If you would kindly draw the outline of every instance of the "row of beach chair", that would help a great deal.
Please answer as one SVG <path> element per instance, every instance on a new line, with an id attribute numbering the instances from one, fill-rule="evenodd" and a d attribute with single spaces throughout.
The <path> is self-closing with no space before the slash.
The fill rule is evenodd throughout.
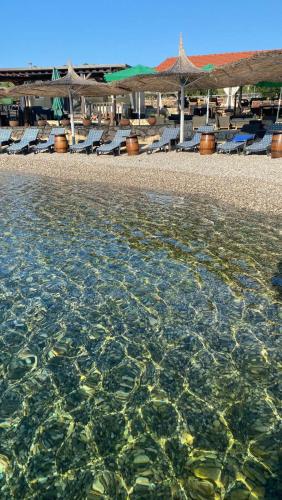
<path id="1" fill-rule="evenodd" d="M 28 128 L 30 129 L 26 129 L 20 141 L 14 141 L 11 145 L 11 140 L 12 130 L 6 129 L 0 129 L 0 147 L 1 153 L 3 150 L 3 146 L 9 145 L 5 150 L 8 154 L 13 154 L 19 152 L 25 152 L 29 149 L 30 145 L 35 143 L 38 137 L 39 129 L 34 129 Z"/>
<path id="2" fill-rule="evenodd" d="M 230 154 L 234 152 L 242 152 L 245 154 L 250 154 L 269 153 L 271 148 L 273 132 L 282 130 L 282 123 L 277 123 L 272 125 L 269 129 L 267 129 L 262 139 L 255 142 L 250 142 L 255 140 L 255 134 L 238 133 L 231 139 L 221 144 L 217 144 L 217 153 L 226 153 Z M 201 136 L 202 132 L 213 132 L 213 126 L 206 126 L 204 127 L 200 127 L 194 135 L 192 139 L 176 145 L 176 151 L 195 151 L 200 147 Z"/>
<path id="3" fill-rule="evenodd" d="M 49 137 L 46 141 L 37 143 L 39 132 L 39 128 L 29 128 L 25 130 L 23 136 L 19 141 L 14 141 L 11 145 L 11 140 L 12 130 L 6 129 L 0 129 L 0 151 L 10 154 L 33 152 L 38 153 L 48 151 L 50 152 L 54 150 L 55 140 L 55 136 L 62 134 L 65 132 L 64 128 L 56 127 L 51 129 Z M 101 144 L 101 142 L 104 131 L 93 129 L 89 131 L 87 138 L 83 141 L 73 145 L 70 145 L 69 149 L 71 153 L 86 151 L 87 152 L 92 152 L 96 150 L 97 154 L 101 154 L 110 153 L 119 154 L 121 147 L 125 144 L 126 138 L 130 135 L 131 131 L 130 129 L 121 129 L 117 131 L 113 140 L 108 143 Z M 7 146 L 4 150 L 4 146 Z"/>
<path id="4" fill-rule="evenodd" d="M 234 152 L 242 152 L 247 155 L 250 154 L 270 153 L 273 133 L 276 131 L 282 131 L 282 123 L 274 123 L 271 127 L 267 129 L 263 137 L 257 141 L 255 141 L 255 134 L 236 134 L 231 140 L 217 146 L 217 153 L 226 153 L 230 154 Z"/>
<path id="5" fill-rule="evenodd" d="M 27 128 L 19 141 L 14 141 L 11 145 L 11 137 L 12 131 L 8 129 L 0 129 L 0 151 L 4 151 L 10 154 L 33 152 L 36 153 L 47 151 L 54 151 L 55 136 L 64 133 L 64 128 L 56 127 L 51 129 L 49 137 L 46 141 L 37 143 L 39 128 Z M 267 129 L 262 139 L 253 143 L 256 134 L 249 134 L 243 133 L 237 134 L 230 140 L 217 145 L 217 153 L 229 153 L 242 151 L 246 154 L 259 153 L 268 153 L 271 147 L 272 135 L 275 130 L 282 130 L 282 123 L 277 123 Z M 120 154 L 121 147 L 125 145 L 126 139 L 131 133 L 131 129 L 119 129 L 112 140 L 107 143 L 102 143 L 103 130 L 90 129 L 88 135 L 85 140 L 70 146 L 68 150 L 72 153 L 87 151 L 87 153 L 95 151 L 98 155 L 112 153 L 117 155 Z M 179 127 L 166 127 L 160 139 L 154 142 L 147 147 L 147 153 L 149 154 L 157 150 L 161 151 L 170 150 L 174 146 L 177 151 L 195 151 L 199 148 L 201 139 L 201 133 L 214 131 L 213 126 L 204 126 L 199 128 L 192 138 L 181 143 L 177 143 L 180 131 Z"/>

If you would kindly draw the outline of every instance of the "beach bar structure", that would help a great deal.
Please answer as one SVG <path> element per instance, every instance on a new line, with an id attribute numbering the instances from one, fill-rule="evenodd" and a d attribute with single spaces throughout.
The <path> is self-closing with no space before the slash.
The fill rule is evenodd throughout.
<path id="1" fill-rule="evenodd" d="M 38 81 L 46 81 L 51 80 L 52 76 L 53 67 L 40 67 L 31 65 L 30 67 L 20 68 L 0 68 L 0 82 L 10 82 L 16 85 L 19 85 L 25 83 L 30 83 Z M 100 64 L 96 65 L 86 64 L 80 65 L 73 65 L 73 68 L 77 74 L 86 78 L 93 78 L 103 83 L 105 74 L 125 69 L 129 66 L 126 64 L 120 64 L 106 65 Z M 68 70 L 68 65 L 56 66 L 56 68 L 62 77 L 66 75 Z"/>

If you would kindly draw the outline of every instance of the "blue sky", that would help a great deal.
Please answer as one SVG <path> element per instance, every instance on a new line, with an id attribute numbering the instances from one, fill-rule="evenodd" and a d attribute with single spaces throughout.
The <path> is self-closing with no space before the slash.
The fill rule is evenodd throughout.
<path id="1" fill-rule="evenodd" d="M 43 3 L 36 0 L 15 0 L 11 2 L 1 0 L 1 40 L 0 67 L 10 67 L 27 66 L 31 61 L 35 66 L 48 65 L 52 66 L 64 64 L 70 59 L 74 64 L 89 63 L 108 64 L 119 63 L 156 65 L 169 56 L 176 55 L 178 42 L 179 32 L 182 31 L 187 54 L 201 54 L 236 51 L 282 48 L 281 28 L 282 0 L 270 0 L 266 2 L 250 0 L 218 0 L 214 1 L 166 0 L 82 0 L 49 0 Z"/>

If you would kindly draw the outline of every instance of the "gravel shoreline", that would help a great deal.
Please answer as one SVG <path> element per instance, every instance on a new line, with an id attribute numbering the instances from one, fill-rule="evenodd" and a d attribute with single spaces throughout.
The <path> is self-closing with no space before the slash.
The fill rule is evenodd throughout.
<path id="1" fill-rule="evenodd" d="M 19 174 L 46 176 L 66 180 L 76 180 L 86 182 L 91 182 L 131 188 L 184 195 L 189 194 L 212 198 L 222 203 L 259 212 L 271 214 L 282 214 L 282 159 L 274 159 L 264 156 L 220 155 L 202 156 L 197 153 L 182 153 L 170 152 L 166 153 L 142 154 L 135 157 L 130 157 L 124 154 L 118 157 L 107 155 L 102 156 L 79 154 L 42 154 L 16 155 L 10 156 L 6 154 L 0 155 L 0 172 L 21 173 Z"/>

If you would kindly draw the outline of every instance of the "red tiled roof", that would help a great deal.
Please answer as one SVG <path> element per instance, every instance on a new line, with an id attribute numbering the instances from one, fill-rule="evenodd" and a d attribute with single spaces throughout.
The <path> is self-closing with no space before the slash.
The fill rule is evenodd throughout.
<path id="1" fill-rule="evenodd" d="M 191 62 L 198 67 L 202 67 L 208 64 L 212 64 L 215 66 L 219 66 L 237 61 L 241 59 L 250 57 L 255 54 L 259 52 L 264 52 L 262 51 L 247 51 L 243 52 L 236 52 L 217 54 L 200 55 L 192 56 L 188 56 Z M 165 60 L 159 64 L 156 68 L 158 71 L 162 71 L 166 70 L 171 67 L 176 60 L 176 57 L 170 57 Z"/>

